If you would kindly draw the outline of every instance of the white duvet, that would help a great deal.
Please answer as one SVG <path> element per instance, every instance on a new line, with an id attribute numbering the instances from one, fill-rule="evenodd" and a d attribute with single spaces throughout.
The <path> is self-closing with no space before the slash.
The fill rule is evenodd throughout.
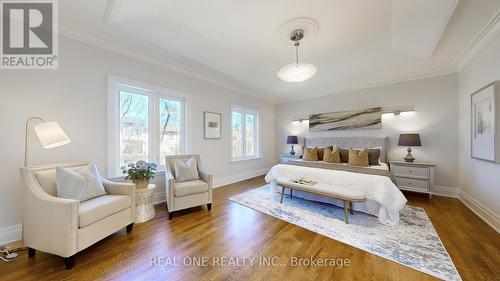
<path id="1" fill-rule="evenodd" d="M 330 184 L 359 190 L 365 192 L 367 198 L 367 202 L 357 203 L 353 203 L 353 209 L 373 215 L 377 216 L 381 223 L 391 225 L 396 225 L 399 221 L 399 212 L 403 208 L 407 201 L 403 194 L 389 178 L 385 176 L 374 175 L 307 167 L 281 164 L 272 167 L 265 177 L 266 182 L 270 183 L 273 191 L 279 191 L 275 185 L 275 180 L 280 177 L 299 178 L 301 177 L 310 179 L 314 179 L 324 184 Z M 294 191 L 293 195 L 306 199 L 324 202 L 342 206 L 340 201 L 333 199 L 305 192 Z"/>

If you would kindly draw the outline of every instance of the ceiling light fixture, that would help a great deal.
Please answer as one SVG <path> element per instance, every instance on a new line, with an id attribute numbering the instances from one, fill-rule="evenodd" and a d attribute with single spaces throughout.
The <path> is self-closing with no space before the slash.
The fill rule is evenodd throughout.
<path id="1" fill-rule="evenodd" d="M 298 82 L 302 82 L 307 80 L 314 76 L 317 71 L 317 67 L 312 64 L 304 63 L 299 63 L 299 50 L 300 40 L 304 38 L 304 29 L 295 29 L 290 34 L 290 40 L 292 40 L 296 49 L 296 59 L 294 63 L 288 64 L 282 67 L 277 73 L 278 77 L 284 81 L 297 83 Z"/>

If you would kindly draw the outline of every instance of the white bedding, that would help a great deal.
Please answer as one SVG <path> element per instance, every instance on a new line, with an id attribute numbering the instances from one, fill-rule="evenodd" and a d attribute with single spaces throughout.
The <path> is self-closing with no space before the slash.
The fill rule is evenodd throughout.
<path id="1" fill-rule="evenodd" d="M 407 201 L 401 192 L 388 177 L 384 176 L 364 174 L 342 171 L 281 164 L 272 167 L 265 177 L 266 182 L 271 183 L 272 190 L 278 192 L 279 190 L 275 185 L 275 180 L 280 177 L 300 177 L 314 179 L 325 184 L 337 185 L 349 188 L 357 189 L 365 192 L 368 201 L 360 203 L 353 203 L 354 210 L 363 212 L 377 216 L 381 223 L 391 225 L 396 225 L 399 221 L 399 212 L 403 208 Z M 341 206 L 342 202 L 335 199 L 321 196 L 305 192 L 295 191 L 293 195 L 306 199 L 329 203 Z"/>

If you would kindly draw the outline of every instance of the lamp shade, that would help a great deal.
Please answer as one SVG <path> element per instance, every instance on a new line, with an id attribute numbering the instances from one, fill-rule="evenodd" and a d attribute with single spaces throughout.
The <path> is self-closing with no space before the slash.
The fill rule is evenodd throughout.
<path id="1" fill-rule="evenodd" d="M 287 139 L 287 144 L 298 144 L 298 140 L 297 136 L 288 136 Z"/>
<path id="2" fill-rule="evenodd" d="M 421 142 L 419 134 L 400 134 L 398 144 L 400 146 L 421 146 Z"/>
<path id="3" fill-rule="evenodd" d="M 307 80 L 314 76 L 318 69 L 312 64 L 299 63 L 293 63 L 283 66 L 277 73 L 278 77 L 282 80 L 288 82 L 302 82 Z"/>
<path id="4" fill-rule="evenodd" d="M 38 137 L 40 142 L 45 149 L 53 148 L 65 145 L 71 142 L 69 138 L 57 122 L 44 122 L 34 127 L 35 132 Z"/>

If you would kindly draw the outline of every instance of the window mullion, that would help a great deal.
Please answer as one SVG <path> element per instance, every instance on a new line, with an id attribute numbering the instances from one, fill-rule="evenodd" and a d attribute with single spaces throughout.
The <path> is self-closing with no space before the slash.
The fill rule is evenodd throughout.
<path id="1" fill-rule="evenodd" d="M 186 101 L 184 100 L 185 101 L 181 101 L 180 112 L 180 119 L 181 117 L 180 124 L 180 130 L 181 130 L 179 138 L 180 138 L 180 154 L 186 154 L 187 152 L 187 131 L 186 122 L 187 118 L 186 113 L 187 112 L 186 107 Z"/>
<path id="2" fill-rule="evenodd" d="M 149 115 L 149 120 L 150 132 L 148 137 L 149 139 L 149 150 L 148 161 L 151 162 L 156 162 L 157 160 L 156 154 L 157 148 L 156 150 L 157 144 L 157 122 L 156 122 L 158 114 L 157 101 L 157 95 L 155 94 L 150 94 L 149 97 L 149 108 L 150 106 Z"/>

